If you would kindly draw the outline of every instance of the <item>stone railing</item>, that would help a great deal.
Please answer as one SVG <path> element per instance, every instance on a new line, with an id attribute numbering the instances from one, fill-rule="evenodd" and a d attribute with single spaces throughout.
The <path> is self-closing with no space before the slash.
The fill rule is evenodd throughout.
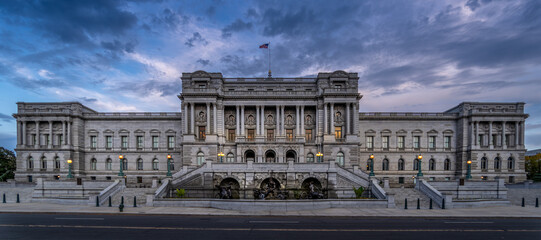
<path id="1" fill-rule="evenodd" d="M 165 179 L 162 183 L 162 184 L 155 192 L 153 197 L 156 198 L 162 198 L 167 194 L 169 187 L 170 180 L 169 179 Z M 147 201 L 148 203 L 148 199 L 147 197 Z"/>
<path id="2" fill-rule="evenodd" d="M 430 184 L 423 179 L 419 179 L 416 184 L 416 189 L 417 189 L 424 194 L 434 201 L 440 208 L 444 208 L 444 204 L 445 204 L 445 208 L 449 208 L 448 209 L 452 208 L 452 195 L 443 194 L 430 185 Z"/>
<path id="3" fill-rule="evenodd" d="M 171 181 L 172 185 L 176 185 L 184 180 L 189 178 L 195 175 L 201 174 L 201 173 L 205 172 L 206 168 L 208 168 L 212 166 L 211 163 L 213 162 L 209 160 L 207 160 L 199 167 L 191 171 L 181 175 L 181 174 L 176 173 L 173 177 Z"/>
<path id="4" fill-rule="evenodd" d="M 369 188 L 373 195 L 378 199 L 387 199 L 387 195 L 384 189 L 379 186 L 378 181 L 377 179 L 371 179 L 370 182 Z"/>
<path id="5" fill-rule="evenodd" d="M 120 185 L 120 180 L 115 180 L 112 184 L 103 190 L 98 194 L 99 200 L 101 205 L 105 204 L 108 200 L 109 197 L 113 197 L 117 192 L 121 191 L 124 186 L 121 183 Z"/>
<path id="6" fill-rule="evenodd" d="M 346 169 L 341 167 L 338 165 L 336 165 L 337 167 L 336 173 L 352 181 L 361 186 L 365 187 L 369 186 L 368 175 L 365 173 L 361 171 L 352 172 Z M 334 164 L 334 160 L 332 163 Z"/>

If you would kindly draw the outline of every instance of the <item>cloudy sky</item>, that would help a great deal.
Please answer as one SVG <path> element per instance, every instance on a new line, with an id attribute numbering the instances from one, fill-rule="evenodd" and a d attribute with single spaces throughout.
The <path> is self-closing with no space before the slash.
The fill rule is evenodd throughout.
<path id="1" fill-rule="evenodd" d="M 137 0 L 19 1 L 0 1 L 0 146 L 14 149 L 16 141 L 16 124 L 11 115 L 16 112 L 16 101 L 78 101 L 98 111 L 180 111 L 180 102 L 176 96 L 181 90 L 180 73 L 198 70 L 221 72 L 227 77 L 266 77 L 267 53 L 257 46 L 270 41 L 274 77 L 314 76 L 321 71 L 345 70 L 360 73 L 361 111 L 409 111 L 442 112 L 464 101 L 526 101 L 526 112 L 531 115 L 527 122 L 526 144 L 529 149 L 541 148 L 541 1 L 492 1 L 488 0 L 438 1 L 313 1 L 188 1 L 168 0 L 154 1 Z"/>

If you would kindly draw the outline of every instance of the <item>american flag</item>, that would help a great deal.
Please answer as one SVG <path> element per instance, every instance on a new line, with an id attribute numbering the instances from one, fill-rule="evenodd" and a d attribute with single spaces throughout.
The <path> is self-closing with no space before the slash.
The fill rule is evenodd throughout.
<path id="1" fill-rule="evenodd" d="M 267 43 L 260 45 L 259 48 L 263 48 L 267 49 L 269 44 Z"/>

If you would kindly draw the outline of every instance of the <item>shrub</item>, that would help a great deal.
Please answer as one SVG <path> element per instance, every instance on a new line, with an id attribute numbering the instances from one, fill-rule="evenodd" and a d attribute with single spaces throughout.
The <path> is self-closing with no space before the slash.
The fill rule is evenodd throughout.
<path id="1" fill-rule="evenodd" d="M 354 193 L 355 191 L 356 198 L 361 198 L 362 195 L 365 190 L 364 187 L 361 186 L 357 189 L 353 187 Z"/>
<path id="2" fill-rule="evenodd" d="M 186 193 L 185 189 L 176 189 L 176 194 L 177 198 L 182 198 L 184 197 Z"/>

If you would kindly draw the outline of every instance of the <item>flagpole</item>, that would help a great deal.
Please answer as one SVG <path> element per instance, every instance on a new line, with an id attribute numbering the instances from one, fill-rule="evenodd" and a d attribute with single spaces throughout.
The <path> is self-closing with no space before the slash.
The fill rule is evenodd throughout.
<path id="1" fill-rule="evenodd" d="M 268 77 L 270 78 L 272 76 L 271 71 L 271 67 L 270 52 L 270 41 L 268 44 L 268 58 L 269 68 Z"/>

